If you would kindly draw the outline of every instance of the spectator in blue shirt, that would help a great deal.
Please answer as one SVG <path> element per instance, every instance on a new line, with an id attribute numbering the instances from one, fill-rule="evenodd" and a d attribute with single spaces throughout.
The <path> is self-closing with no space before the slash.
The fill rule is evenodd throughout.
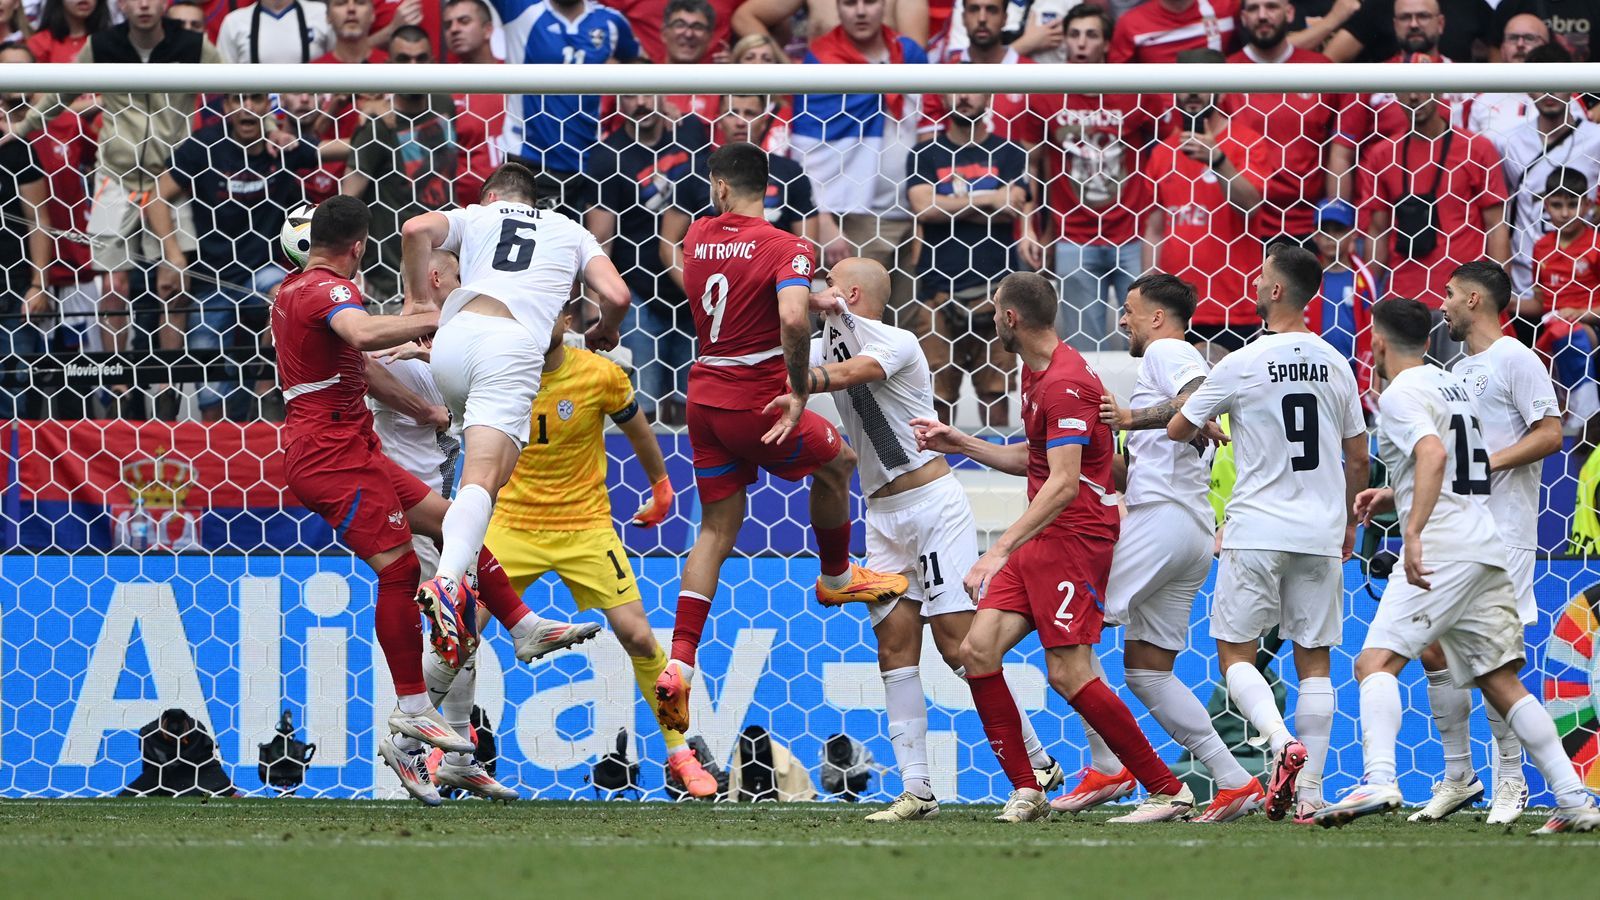
<path id="1" fill-rule="evenodd" d="M 583 214 L 598 202 L 598 186 L 587 170 L 588 156 L 600 139 L 601 98 L 597 95 L 526 95 L 509 97 L 501 144 L 508 157 L 519 159 L 541 176 L 541 191 L 568 215 L 582 222 Z M 613 60 L 629 62 L 641 56 L 640 46 L 625 17 L 613 9 L 585 0 L 493 0 L 503 21 L 507 64 L 605 64 Z"/>

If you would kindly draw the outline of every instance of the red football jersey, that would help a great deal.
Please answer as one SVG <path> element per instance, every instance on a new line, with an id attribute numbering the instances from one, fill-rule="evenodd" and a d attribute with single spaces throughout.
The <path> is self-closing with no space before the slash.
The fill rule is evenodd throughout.
<path id="1" fill-rule="evenodd" d="M 1048 449 L 1069 444 L 1082 445 L 1079 492 L 1074 499 L 1043 533 L 1058 532 L 1116 540 L 1120 532 L 1120 514 L 1113 485 L 1112 462 L 1115 451 L 1114 435 L 1099 418 L 1099 398 L 1105 393 L 1101 380 L 1076 349 L 1065 343 L 1059 343 L 1048 367 L 1042 373 L 1022 366 L 1022 415 L 1029 452 L 1027 475 L 1030 502 L 1049 476 Z"/>
<path id="2" fill-rule="evenodd" d="M 1228 53 L 1238 44 L 1235 26 L 1240 3 L 1236 0 L 1196 0 L 1180 12 L 1173 12 L 1155 0 L 1146 0 L 1118 16 L 1108 50 L 1108 63 L 1176 63 L 1178 53 L 1188 49 L 1209 48 Z"/>
<path id="3" fill-rule="evenodd" d="M 271 326 L 277 357 L 278 380 L 287 404 L 285 431 L 288 442 L 311 433 L 353 427 L 370 430 L 373 418 L 365 403 L 367 389 L 364 354 L 338 336 L 331 327 L 331 316 L 344 309 L 364 309 L 358 287 L 353 282 L 329 270 L 319 267 L 289 276 L 281 285 L 272 309 Z"/>
<path id="4" fill-rule="evenodd" d="M 789 286 L 809 287 L 816 260 L 812 244 L 761 219 L 729 213 L 694 221 L 684 239 L 684 281 L 695 323 L 698 354 L 689 376 L 689 398 L 694 403 L 728 409 L 759 409 L 786 390 L 785 365 L 782 357 L 778 291 Z"/>
<path id="5" fill-rule="evenodd" d="M 1587 227 L 1568 247 L 1559 246 L 1556 232 L 1549 232 L 1538 238 L 1532 250 L 1536 284 L 1541 289 L 1542 311 L 1547 313 L 1554 309 L 1590 309 L 1596 292 L 1600 287 L 1600 231 Z"/>

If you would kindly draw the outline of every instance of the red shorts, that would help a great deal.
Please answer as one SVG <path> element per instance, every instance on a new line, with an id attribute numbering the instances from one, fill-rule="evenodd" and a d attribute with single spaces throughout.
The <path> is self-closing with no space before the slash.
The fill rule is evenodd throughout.
<path id="1" fill-rule="evenodd" d="M 292 442 L 285 450 L 285 470 L 288 487 L 300 502 L 331 525 L 339 539 L 363 560 L 411 541 L 412 534 L 404 512 L 424 500 L 431 488 L 382 454 L 381 443 L 375 434 L 346 431 L 307 435 Z"/>
<path id="2" fill-rule="evenodd" d="M 1010 556 L 1002 570 L 992 578 L 977 608 L 996 609 L 1025 616 L 1036 630 L 1041 646 L 1046 648 L 1099 644 L 1104 618 L 1104 598 L 1112 561 L 1113 541 L 1083 537 L 1079 535 L 1048 532 L 1035 536 Z"/>
<path id="3" fill-rule="evenodd" d="M 763 469 L 784 480 L 797 481 L 807 476 L 836 457 L 841 450 L 842 442 L 834 425 L 808 409 L 786 440 L 777 444 L 764 444 L 761 438 L 779 418 L 776 414 L 767 414 L 758 409 L 746 410 L 725 409 L 691 403 L 687 404 L 686 419 L 692 449 L 696 483 L 702 503 L 714 502 L 731 496 L 756 481 L 758 469 Z"/>

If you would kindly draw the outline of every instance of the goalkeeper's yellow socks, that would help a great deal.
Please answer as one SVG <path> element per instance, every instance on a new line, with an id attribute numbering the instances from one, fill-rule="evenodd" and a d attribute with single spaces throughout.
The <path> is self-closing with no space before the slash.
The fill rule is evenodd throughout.
<path id="1" fill-rule="evenodd" d="M 664 650 L 658 645 L 653 655 L 649 656 L 630 657 L 638 687 L 642 695 L 654 713 L 658 706 L 655 690 L 656 682 L 668 664 L 668 658 Z M 686 747 L 686 741 L 682 733 L 675 730 L 662 728 L 662 732 L 669 755 Z"/>

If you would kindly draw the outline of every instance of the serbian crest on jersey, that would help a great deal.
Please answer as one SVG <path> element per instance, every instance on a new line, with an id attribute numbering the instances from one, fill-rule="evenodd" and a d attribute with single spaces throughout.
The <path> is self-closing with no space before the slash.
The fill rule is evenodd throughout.
<path id="1" fill-rule="evenodd" d="M 352 300 L 352 294 L 349 288 L 343 284 L 336 284 L 330 290 L 330 297 L 337 302 L 346 302 Z"/>
<path id="2" fill-rule="evenodd" d="M 557 409 L 558 417 L 563 421 L 569 420 L 575 412 L 575 404 L 570 400 L 564 399 L 558 402 Z"/>
<path id="3" fill-rule="evenodd" d="M 811 263 L 808 257 L 803 254 L 797 254 L 792 261 L 792 270 L 803 277 L 809 277 L 811 273 Z"/>

